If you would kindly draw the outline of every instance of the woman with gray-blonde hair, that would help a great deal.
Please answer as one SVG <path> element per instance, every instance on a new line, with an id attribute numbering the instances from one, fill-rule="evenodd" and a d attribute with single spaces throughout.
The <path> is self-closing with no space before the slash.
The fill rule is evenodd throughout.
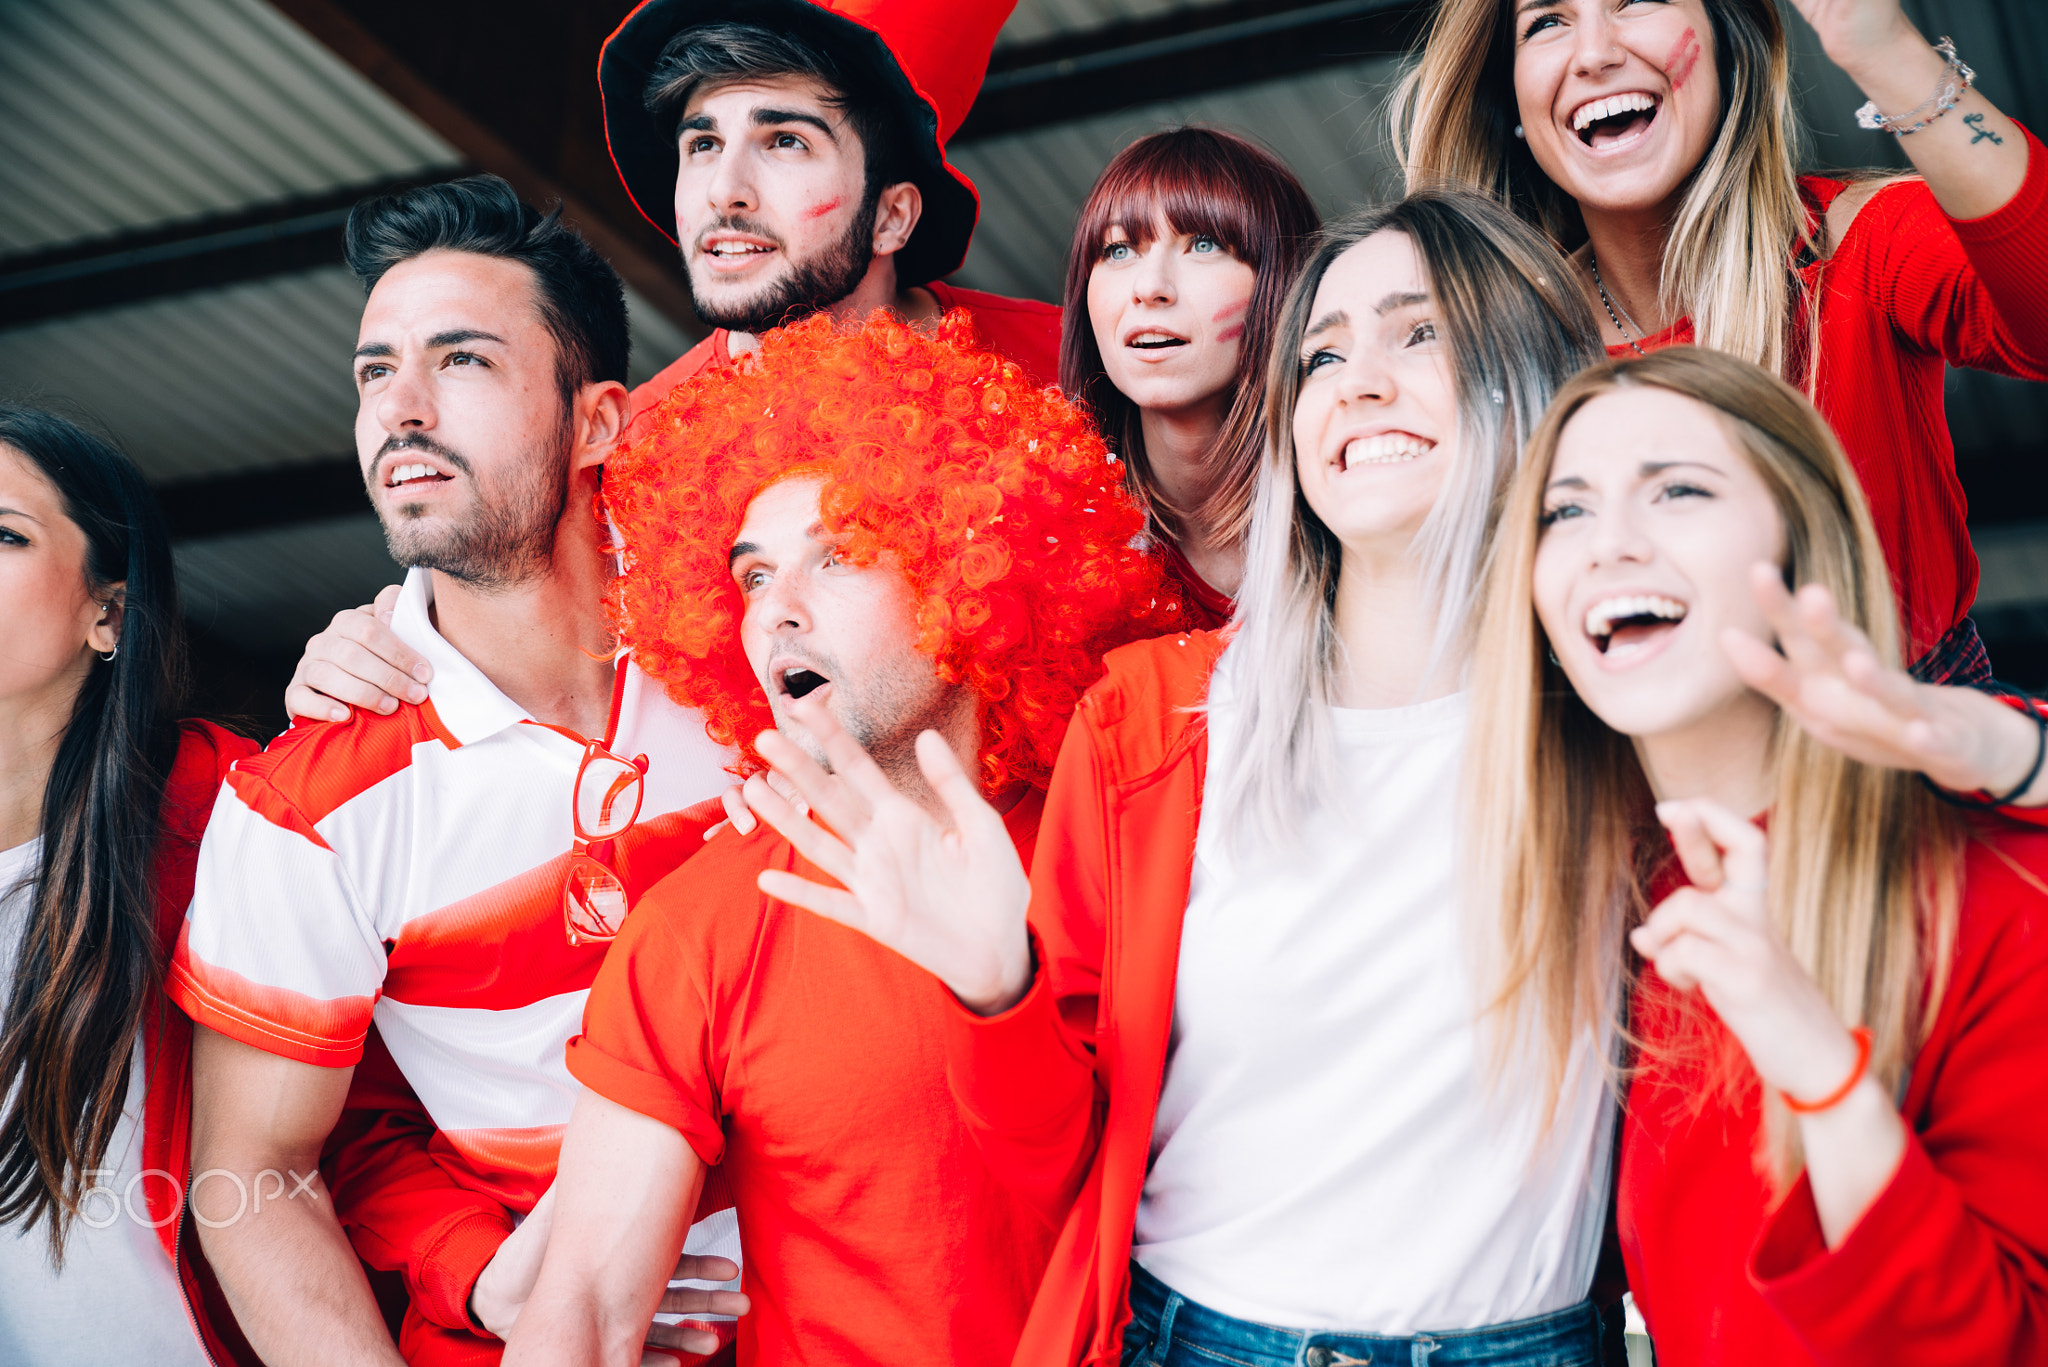
<path id="1" fill-rule="evenodd" d="M 1786 35 L 1777 0 L 1446 0 L 1394 106 L 1395 136 L 1411 185 L 1453 183 L 1492 193 L 1570 252 L 1574 274 L 1618 357 L 1694 342 L 1757 363 L 1806 390 L 1838 434 L 1869 498 L 1901 602 L 1909 660 L 1923 679 L 1982 683 L 1991 670 L 1968 612 L 1979 582 L 1942 396 L 1944 363 L 2044 381 L 2048 371 L 2048 151 L 1989 102 L 1953 45 L 1929 46 L 1894 0 L 1794 0 L 1829 56 L 1869 96 L 1858 121 L 1896 135 L 1917 177 L 1798 175 Z"/>
<path id="2" fill-rule="evenodd" d="M 1165 637 L 1118 650 L 1076 712 L 1052 779 L 1028 879 L 995 814 L 933 746 L 919 756 L 949 812 L 931 814 L 901 796 L 819 706 L 799 713 L 832 760 L 832 776 L 770 733 L 760 751 L 804 795 L 820 826 L 754 780 L 746 799 L 838 885 L 764 874 L 764 892 L 852 925 L 927 968 L 960 999 L 946 1039 L 950 1083 L 993 1168 L 1064 1230 L 1033 1306 L 1016 1362 L 1324 1364 L 1382 1361 L 1567 1367 L 1598 1362 L 1596 1317 L 1588 1299 L 1606 1209 L 1613 1103 L 1605 1078 L 1611 1031 L 1582 1030 L 1561 1085 L 1496 1077 L 1478 1040 L 1486 917 L 1464 914 L 1454 846 L 1472 594 L 1499 499 L 1552 393 L 1600 352 L 1593 314 L 1542 237 L 1484 196 L 1421 192 L 1329 230 L 1287 300 L 1267 376 L 1267 433 L 1233 628 Z"/>

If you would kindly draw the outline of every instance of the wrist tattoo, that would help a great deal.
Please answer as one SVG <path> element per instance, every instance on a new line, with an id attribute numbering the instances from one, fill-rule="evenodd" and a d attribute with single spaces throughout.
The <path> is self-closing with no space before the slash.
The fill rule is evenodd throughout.
<path id="1" fill-rule="evenodd" d="M 1963 123 L 1972 129 L 1974 135 L 1971 141 L 1971 146 L 1988 139 L 1996 145 L 2003 145 L 2004 139 L 1991 130 L 1982 126 L 1986 116 L 1982 113 L 1973 113 L 1964 116 Z"/>

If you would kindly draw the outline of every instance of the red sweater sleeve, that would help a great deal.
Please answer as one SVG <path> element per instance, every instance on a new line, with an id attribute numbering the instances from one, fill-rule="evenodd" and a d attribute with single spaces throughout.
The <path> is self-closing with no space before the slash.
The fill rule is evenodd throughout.
<path id="1" fill-rule="evenodd" d="M 1866 290 L 1907 340 L 1955 365 L 2036 380 L 2048 380 L 2048 248 L 2048 150 L 2025 129 L 2029 165 L 2021 188 L 2008 203 L 1984 218 L 1957 221 L 1946 216 L 1923 181 L 1907 180 L 1878 192 L 1861 210 L 1845 237 L 1843 259 L 1831 269 L 1847 272 L 1841 283 Z"/>
<path id="2" fill-rule="evenodd" d="M 1106 863 L 1104 791 L 1088 702 L 1084 700 L 1066 734 L 1049 786 L 1032 867 L 1031 932 L 1036 965 L 1033 983 L 1022 1001 L 997 1017 L 979 1018 L 951 999 L 947 1046 L 948 1082 L 991 1169 L 1056 1228 L 1064 1220 L 1092 1160 L 1100 1134 L 1104 1099 L 1094 1074 L 1094 1042 L 1106 917 Z"/>
<path id="3" fill-rule="evenodd" d="M 435 1127 L 373 1028 L 354 1076 L 342 1116 L 328 1142 L 322 1165 L 338 1216 L 359 1257 L 373 1269 L 400 1273 L 411 1301 L 430 1322 L 445 1328 L 480 1332 L 469 1316 L 468 1299 L 479 1275 L 514 1228 L 510 1210 L 497 1200 L 459 1185 L 430 1153 Z"/>
<path id="4" fill-rule="evenodd" d="M 2016 866 L 2048 871 L 2048 839 L 2007 830 L 1973 849 L 1955 972 L 1937 1029 L 1920 1053 L 1906 1113 L 1912 1128 L 1906 1154 L 1888 1186 L 1837 1248 L 1827 1250 L 1804 1178 L 1768 1220 L 1751 1256 L 1749 1276 L 1761 1295 L 1825 1367 L 1859 1364 L 2037 1364 L 2048 1360 L 2048 1060 L 2048 898 Z"/>

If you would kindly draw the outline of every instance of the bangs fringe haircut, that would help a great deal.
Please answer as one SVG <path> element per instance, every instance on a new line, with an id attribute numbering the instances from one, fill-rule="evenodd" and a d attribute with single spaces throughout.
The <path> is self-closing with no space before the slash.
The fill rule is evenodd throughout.
<path id="1" fill-rule="evenodd" d="M 1267 373 L 1264 447 L 1231 652 L 1258 663 L 1242 681 L 1244 742 L 1219 761 L 1219 804 L 1228 830 L 1285 846 L 1306 807 L 1335 800 L 1337 787 L 1328 714 L 1343 661 L 1334 615 L 1342 546 L 1306 503 L 1297 478 L 1292 414 L 1303 381 L 1297 342 L 1307 331 L 1317 290 L 1332 261 L 1381 230 L 1407 234 L 1424 263 L 1453 375 L 1457 404 L 1456 461 L 1412 548 L 1439 621 L 1431 669 L 1465 669 L 1474 592 L 1495 517 L 1523 445 L 1559 385 L 1602 355 L 1591 307 L 1565 277 L 1564 264 L 1539 235 L 1489 198 L 1462 191 L 1437 189 L 1357 214 L 1329 228 L 1288 297 Z"/>
<path id="2" fill-rule="evenodd" d="M 1809 214 L 1799 194 L 1786 34 L 1773 0 L 1703 0 L 1713 31 L 1721 98 L 1720 130 L 1687 184 L 1672 223 L 1660 279 L 1660 304 L 1669 317 L 1690 316 L 1699 345 L 1733 354 L 1811 389 L 1817 339 L 1812 326 L 1817 306 L 1794 273 L 1797 260 L 1825 256 L 1825 222 Z M 1491 195 L 1571 252 L 1587 239 L 1576 201 L 1547 178 L 1525 143 L 1511 136 L 1519 120 L 1513 92 L 1514 29 L 1502 0 L 1445 0 L 1431 27 L 1422 56 L 1401 80 L 1389 108 L 1393 147 L 1410 185 L 1456 183 Z"/>
<path id="3" fill-rule="evenodd" d="M 625 565 L 607 604 L 611 622 L 639 665 L 680 704 L 703 710 L 712 740 L 741 749 L 740 775 L 765 769 L 753 741 L 775 721 L 739 638 L 744 603 L 729 571 L 728 550 L 756 493 L 791 475 L 818 474 L 822 523 L 853 564 L 899 564 L 917 600 L 918 650 L 932 657 L 939 678 L 977 693 L 983 741 L 979 779 L 990 796 L 1016 783 L 1044 787 L 1074 706 L 1102 671 L 1101 655 L 1113 646 L 1180 627 L 1184 606 L 1164 583 L 1159 561 L 1136 547 L 1144 517 L 1122 489 L 1123 472 L 1085 414 L 976 342 L 971 315 L 955 310 L 929 336 L 882 312 L 850 332 L 823 314 L 765 334 L 759 352 L 676 386 L 607 465 L 603 502 L 618 535 Z"/>
<path id="4" fill-rule="evenodd" d="M 1278 157 L 1239 135 L 1212 128 L 1180 127 L 1149 135 L 1124 148 L 1104 169 L 1077 217 L 1065 281 L 1060 386 L 1087 406 L 1126 467 L 1129 490 L 1160 532 L 1176 541 L 1192 529 L 1225 545 L 1238 544 L 1247 535 L 1263 437 L 1265 365 L 1289 286 L 1317 234 L 1319 218 L 1299 181 Z M 1162 224 L 1174 235 L 1208 234 L 1257 273 L 1245 316 L 1234 397 L 1210 455 L 1214 476 L 1206 496 L 1193 508 L 1175 508 L 1157 491 L 1144 445 L 1139 409 L 1108 381 L 1088 310 L 1087 285 L 1109 229 L 1119 227 L 1141 249 L 1152 241 Z"/>
<path id="5" fill-rule="evenodd" d="M 1890 576 L 1860 487 L 1827 423 L 1796 390 L 1756 366 L 1700 347 L 1676 347 L 1595 366 L 1563 389 L 1538 430 L 1510 496 L 1489 573 L 1476 652 L 1473 720 L 1465 777 L 1474 904 L 1498 906 L 1503 957 L 1489 1013 L 1489 1061 L 1498 1076 L 1532 1065 L 1552 1087 L 1563 1077 L 1573 1036 L 1612 1010 L 1602 998 L 1629 931 L 1649 911 L 1646 894 L 1672 859 L 1632 742 L 1593 715 L 1549 656 L 1531 596 L 1545 484 L 1565 425 L 1592 399 L 1620 388 L 1660 388 L 1709 406 L 1768 487 L 1785 526 L 1788 588 L 1816 582 L 1828 587 L 1844 617 L 1870 636 L 1883 663 L 1898 666 L 1901 636 Z M 1943 1000 L 1958 914 L 1964 822 L 1909 774 L 1864 765 L 1820 744 L 1780 712 L 1771 744 L 1770 904 L 1777 929 L 1844 1021 L 1873 1031 L 1872 1075 L 1895 1088 Z M 1739 1044 L 1698 997 L 1673 995 L 1685 1015 L 1674 1041 L 1642 1059 L 1642 1067 L 1702 1067 L 1711 1081 L 1695 1103 L 1745 1104 L 1761 1085 Z M 1783 1191 L 1803 1167 L 1796 1126 L 1780 1098 L 1765 1094 L 1757 1166 Z"/>

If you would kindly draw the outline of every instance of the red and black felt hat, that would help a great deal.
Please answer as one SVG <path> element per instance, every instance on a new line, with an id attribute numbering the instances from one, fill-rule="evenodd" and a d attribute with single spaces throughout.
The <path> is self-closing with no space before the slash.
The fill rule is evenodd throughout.
<path id="1" fill-rule="evenodd" d="M 642 0 L 606 41 L 600 53 L 598 71 L 609 151 L 625 187 L 642 215 L 675 242 L 673 203 L 679 156 L 675 129 L 658 124 L 643 106 L 645 88 L 662 51 L 681 30 L 709 23 L 746 23 L 803 38 L 867 79 L 868 86 L 890 101 L 913 146 L 905 149 L 913 180 L 922 192 L 923 212 L 910 240 L 895 258 L 899 285 L 921 284 L 948 274 L 963 262 L 977 218 L 980 201 L 971 181 L 945 159 L 945 143 L 963 122 L 979 91 L 997 33 L 1015 5 L 1009 0 Z"/>

